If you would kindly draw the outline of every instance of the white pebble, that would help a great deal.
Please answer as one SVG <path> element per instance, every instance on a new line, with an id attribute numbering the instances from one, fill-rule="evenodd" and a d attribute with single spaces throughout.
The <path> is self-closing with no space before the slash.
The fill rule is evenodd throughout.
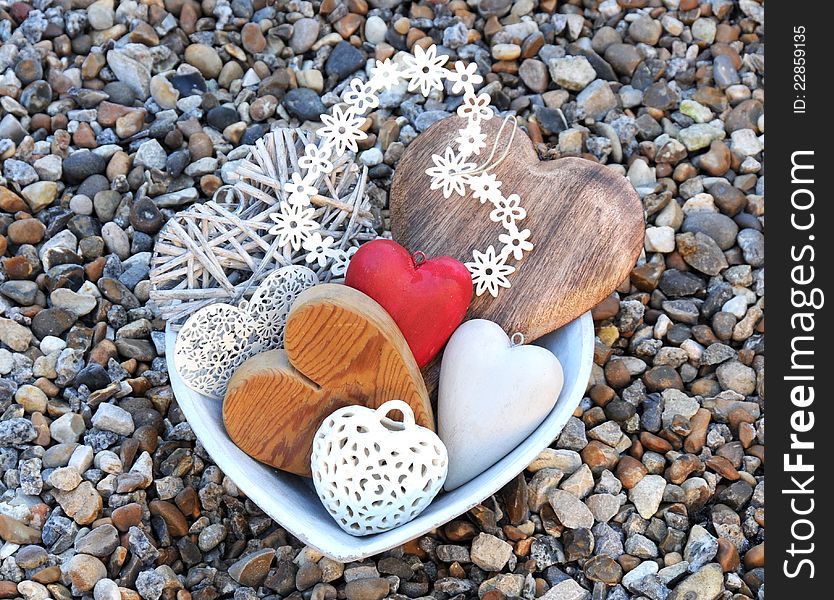
<path id="1" fill-rule="evenodd" d="M 368 43 L 377 44 L 384 42 L 387 31 L 387 26 L 384 20 L 378 16 L 375 15 L 368 18 L 365 23 L 365 38 Z"/>
<path id="2" fill-rule="evenodd" d="M 84 473 L 89 469 L 93 462 L 93 451 L 91 447 L 84 445 L 80 445 L 73 451 L 66 466 L 75 468 L 80 473 Z"/>
<path id="3" fill-rule="evenodd" d="M 95 467 L 106 473 L 115 474 L 123 472 L 123 464 L 119 457 L 113 452 L 108 450 L 104 450 L 97 453 L 94 460 Z"/>
<path id="4" fill-rule="evenodd" d="M 103 403 L 99 405 L 95 414 L 92 418 L 92 425 L 102 430 L 109 431 L 122 435 L 130 435 L 134 430 L 134 422 L 131 414 L 125 410 L 113 404 Z"/>
<path id="5" fill-rule="evenodd" d="M 647 252 L 651 252 L 670 253 L 674 251 L 675 247 L 675 232 L 672 227 L 664 226 L 662 227 L 648 227 L 645 233 L 644 247 Z"/>
<path id="6" fill-rule="evenodd" d="M 743 295 L 737 295 L 723 304 L 722 311 L 730 313 L 741 319 L 744 317 L 747 311 L 747 301 Z"/>
<path id="7" fill-rule="evenodd" d="M 51 354 L 54 352 L 59 352 L 66 347 L 66 342 L 59 338 L 54 336 L 46 336 L 41 340 L 40 349 L 44 354 Z"/>
<path id="8" fill-rule="evenodd" d="M 90 215 L 93 213 L 94 207 L 92 200 L 85 195 L 77 194 L 70 199 L 69 207 L 72 212 L 78 215 Z"/>

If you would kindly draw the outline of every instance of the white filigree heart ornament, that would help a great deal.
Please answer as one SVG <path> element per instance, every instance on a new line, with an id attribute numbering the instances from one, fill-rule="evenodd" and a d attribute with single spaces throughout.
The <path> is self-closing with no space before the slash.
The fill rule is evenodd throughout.
<path id="1" fill-rule="evenodd" d="M 303 291 L 319 282 L 316 273 L 304 266 L 293 265 L 280 268 L 270 274 L 256 290 L 249 301 L 242 301 L 236 306 L 224 303 L 214 304 L 194 312 L 179 331 L 176 338 L 174 360 L 178 374 L 189 387 L 202 394 L 218 399 L 224 396 L 229 379 L 243 362 L 256 354 L 270 350 L 283 348 L 284 330 L 288 313 L 295 298 Z"/>
<path id="2" fill-rule="evenodd" d="M 416 424 L 411 406 L 400 400 L 393 400 L 385 403 L 375 410 L 361 406 L 348 406 L 333 412 L 321 425 L 314 438 L 311 461 L 314 485 L 322 503 L 343 530 L 351 535 L 362 536 L 389 530 L 412 520 L 427 507 L 442 487 L 447 475 L 448 461 L 446 448 L 435 433 Z M 385 416 L 392 411 L 400 411 L 404 417 L 402 422 L 393 421 Z"/>

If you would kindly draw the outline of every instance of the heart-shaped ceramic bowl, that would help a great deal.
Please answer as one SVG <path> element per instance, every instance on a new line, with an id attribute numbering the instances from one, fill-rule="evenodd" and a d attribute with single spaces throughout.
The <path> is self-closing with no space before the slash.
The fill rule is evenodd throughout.
<path id="1" fill-rule="evenodd" d="M 375 555 L 414 539 L 464 513 L 496 492 L 530 464 L 558 435 L 584 395 L 592 366 L 594 335 L 591 313 L 586 314 L 537 340 L 536 344 L 549 349 L 558 357 L 563 367 L 565 383 L 555 406 L 548 416 L 526 440 L 496 464 L 466 484 L 448 493 L 441 493 L 417 518 L 395 529 L 364 537 L 354 537 L 344 532 L 327 512 L 318 497 L 311 480 L 275 470 L 250 458 L 230 440 L 223 425 L 222 404 L 188 388 L 178 376 L 172 361 L 176 333 L 169 327 L 166 331 L 166 353 L 171 384 L 180 407 L 197 437 L 215 462 L 241 490 L 267 514 L 304 543 L 341 562 L 349 562 Z"/>

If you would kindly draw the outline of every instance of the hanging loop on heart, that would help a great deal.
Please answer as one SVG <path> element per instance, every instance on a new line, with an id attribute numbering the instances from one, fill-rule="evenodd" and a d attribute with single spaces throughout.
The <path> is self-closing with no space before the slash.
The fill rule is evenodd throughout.
<path id="1" fill-rule="evenodd" d="M 511 343 L 511 347 L 515 347 L 519 346 L 524 345 L 525 341 L 525 337 L 523 333 L 519 332 L 514 332 L 510 339 Z"/>
<path id="2" fill-rule="evenodd" d="M 417 251 L 412 254 L 412 260 L 415 266 L 419 266 L 423 264 L 428 260 L 425 252 L 421 251 Z"/>
<path id="3" fill-rule="evenodd" d="M 415 418 L 412 408 L 405 402 L 401 400 L 391 400 L 386 402 L 376 409 L 376 413 L 381 423 L 385 426 L 385 421 L 392 423 L 396 423 L 395 427 L 400 428 L 405 428 L 415 426 Z M 400 411 L 403 416 L 403 421 L 399 423 L 388 418 L 387 415 L 394 411 Z"/>

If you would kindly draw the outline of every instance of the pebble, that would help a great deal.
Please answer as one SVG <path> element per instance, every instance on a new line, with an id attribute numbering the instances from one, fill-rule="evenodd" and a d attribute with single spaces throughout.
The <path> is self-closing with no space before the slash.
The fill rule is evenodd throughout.
<path id="1" fill-rule="evenodd" d="M 629 499 L 634 505 L 640 515 L 645 519 L 649 519 L 655 514 L 660 506 L 667 483 L 663 477 L 658 475 L 646 475 L 629 490 Z"/>
<path id="2" fill-rule="evenodd" d="M 63 162 L 62 165 L 64 176 L 70 184 L 76 184 L 80 183 L 89 177 L 96 174 L 103 173 L 107 165 L 105 159 L 98 155 L 88 150 L 80 150 L 70 154 Z"/>
<path id="3" fill-rule="evenodd" d="M 567 56 L 549 61 L 548 62 L 548 67 L 552 80 L 560 86 L 568 90 L 575 91 L 580 91 L 586 88 L 596 77 L 596 73 L 588 60 L 582 56 Z"/>
<path id="4" fill-rule="evenodd" d="M 309 50 L 318 39 L 320 27 L 317 20 L 310 18 L 301 18 L 293 24 L 293 28 L 292 35 L 290 39 L 290 46 L 294 53 L 298 55 L 302 54 Z"/>
<path id="5" fill-rule="evenodd" d="M 320 115 L 328 111 L 322 102 L 318 93 L 311 89 L 307 88 L 297 88 L 288 92 L 283 99 L 283 105 L 291 115 L 301 121 L 320 121 Z"/>
<path id="6" fill-rule="evenodd" d="M 139 147 L 134 158 L 134 165 L 138 166 L 142 166 L 147 168 L 164 169 L 167 157 L 165 151 L 157 140 L 149 140 L 142 143 Z"/>
<path id="7" fill-rule="evenodd" d="M 608 82 L 601 80 L 596 80 L 585 88 L 577 97 L 577 104 L 581 115 L 596 120 L 601 121 L 612 110 L 617 106 L 617 97 L 613 92 Z"/>
<path id="8" fill-rule="evenodd" d="M 570 529 L 575 529 L 581 527 L 589 528 L 593 526 L 594 522 L 593 514 L 584 503 L 571 493 L 561 490 L 553 490 L 548 493 L 548 501 L 560 523 Z"/>
<path id="9" fill-rule="evenodd" d="M 380 600 L 388 595 L 390 590 L 390 585 L 386 579 L 378 578 L 365 578 L 348 582 L 345 588 L 345 595 L 348 600 Z"/>
<path id="10" fill-rule="evenodd" d="M 470 550 L 470 556 L 473 563 L 482 569 L 489 572 L 494 571 L 500 571 L 506 565 L 513 553 L 513 547 L 508 543 L 490 534 L 482 533 L 473 540 Z"/>
<path id="11" fill-rule="evenodd" d="M 337 44 L 333 49 L 325 64 L 325 71 L 328 76 L 338 79 L 343 79 L 356 71 L 364 65 L 364 58 L 361 52 L 347 42 L 343 41 Z"/>
<path id="12" fill-rule="evenodd" d="M 65 573 L 72 585 L 73 589 L 79 592 L 88 592 L 92 590 L 98 581 L 106 577 L 107 573 L 105 566 L 100 560 L 92 556 L 84 554 L 76 554 L 61 566 L 62 573 Z"/>
<path id="13" fill-rule="evenodd" d="M 33 213 L 38 212 L 51 205 L 57 197 L 58 189 L 57 184 L 53 181 L 40 181 L 26 186 L 21 191 L 21 195 L 26 201 Z"/>
<path id="14" fill-rule="evenodd" d="M 219 75 L 223 65 L 221 58 L 215 49 L 205 44 L 196 43 L 190 45 L 185 49 L 184 58 L 187 63 L 197 68 L 201 75 L 207 79 L 215 79 Z"/>
<path id="15" fill-rule="evenodd" d="M 722 592 L 724 579 L 721 566 L 715 563 L 712 563 L 704 566 L 701 570 L 691 575 L 678 584 L 672 592 L 666 600 L 705 600 L 719 597 Z"/>

